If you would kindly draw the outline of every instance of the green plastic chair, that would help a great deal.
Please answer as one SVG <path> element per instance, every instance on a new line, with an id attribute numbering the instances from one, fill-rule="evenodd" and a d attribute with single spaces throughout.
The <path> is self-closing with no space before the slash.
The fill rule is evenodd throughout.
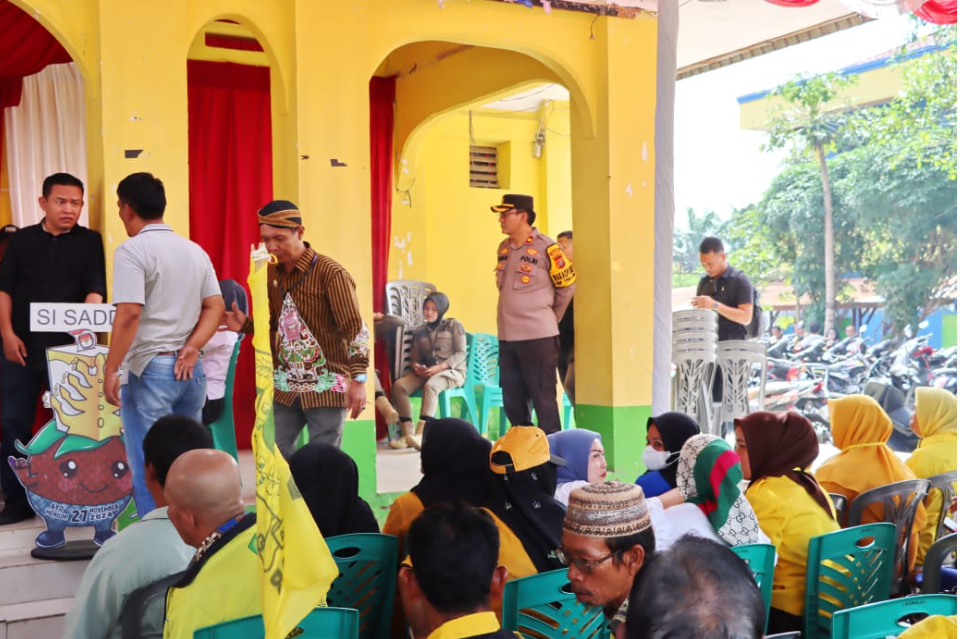
<path id="1" fill-rule="evenodd" d="M 488 424 L 490 413 L 493 408 L 499 408 L 499 430 L 497 438 L 506 432 L 508 424 L 503 407 L 503 397 L 500 385 L 499 354 L 499 339 L 492 334 L 474 333 L 473 338 L 472 351 L 473 355 L 472 368 L 474 390 L 480 394 L 479 411 L 479 432 L 486 436 L 488 432 Z"/>
<path id="2" fill-rule="evenodd" d="M 729 548 L 747 563 L 748 567 L 753 574 L 762 595 L 766 611 L 766 618 L 768 623 L 771 602 L 776 550 L 773 545 L 757 543 L 734 546 Z"/>
<path id="3" fill-rule="evenodd" d="M 896 556 L 896 525 L 889 523 L 873 523 L 845 529 L 812 538 L 809 543 L 806 572 L 806 599 L 804 615 L 804 638 L 809 639 L 827 638 L 831 636 L 832 615 L 837 611 L 885 600 L 889 597 Z"/>
<path id="4" fill-rule="evenodd" d="M 398 540 L 396 536 L 371 533 L 358 533 L 327 538 L 326 542 L 340 571 L 339 575 L 334 581 L 327 596 L 328 605 L 357 609 L 359 613 L 359 635 L 359 639 L 389 639 L 398 567 Z"/>
<path id="5" fill-rule="evenodd" d="M 238 455 L 235 430 L 233 401 L 236 367 L 242 341 L 242 336 L 236 343 L 231 357 L 225 384 L 224 407 L 221 416 L 214 422 L 208 425 L 212 436 L 215 448 L 227 452 L 238 460 Z"/>
<path id="6" fill-rule="evenodd" d="M 289 636 L 301 639 L 357 639 L 360 615 L 356 609 L 329 607 L 317 607 L 296 626 Z M 263 639 L 265 631 L 262 615 L 255 615 L 202 628 L 194 632 L 193 639 Z"/>
<path id="7" fill-rule="evenodd" d="M 504 588 L 502 613 L 504 629 L 518 632 L 529 639 L 600 639 L 609 635 L 602 608 L 585 606 L 577 602 L 570 586 L 566 568 L 508 581 Z"/>
<path id="8" fill-rule="evenodd" d="M 473 378 L 473 352 L 472 345 L 474 336 L 466 332 L 466 361 L 467 365 L 465 382 L 462 387 L 447 389 L 440 392 L 438 399 L 439 414 L 441 418 L 451 417 L 451 400 L 457 398 L 463 399 L 467 413 L 467 420 L 473 424 L 478 425 L 477 409 Z M 422 391 L 418 390 L 416 394 L 422 395 Z"/>
<path id="9" fill-rule="evenodd" d="M 936 615 L 957 615 L 957 599 L 956 595 L 932 594 L 893 599 L 838 611 L 833 616 L 832 635 L 834 639 L 883 639 L 887 637 L 899 635 L 912 625 L 929 616 Z"/>
<path id="10" fill-rule="evenodd" d="M 576 428 L 575 421 L 573 414 L 573 407 L 565 391 L 562 395 L 562 405 L 563 413 L 562 430 L 568 430 L 572 428 Z"/>

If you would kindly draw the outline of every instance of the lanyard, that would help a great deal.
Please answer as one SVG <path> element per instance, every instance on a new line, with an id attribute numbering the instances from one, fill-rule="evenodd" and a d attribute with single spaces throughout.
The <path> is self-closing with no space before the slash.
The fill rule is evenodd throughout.
<path id="1" fill-rule="evenodd" d="M 295 290 L 304 280 L 311 271 L 318 260 L 318 256 L 319 255 L 315 254 L 310 264 L 303 274 L 292 284 L 289 288 L 285 289 L 283 296 L 284 298 Z"/>

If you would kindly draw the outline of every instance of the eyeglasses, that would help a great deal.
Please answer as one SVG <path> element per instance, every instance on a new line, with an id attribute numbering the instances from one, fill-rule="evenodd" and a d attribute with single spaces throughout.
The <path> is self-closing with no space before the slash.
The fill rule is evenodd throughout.
<path id="1" fill-rule="evenodd" d="M 615 556 L 621 554 L 624 550 L 618 550 L 592 562 L 579 558 L 568 556 L 562 548 L 556 548 L 555 553 L 556 557 L 563 566 L 576 568 L 581 574 L 590 575 L 593 569 Z"/>

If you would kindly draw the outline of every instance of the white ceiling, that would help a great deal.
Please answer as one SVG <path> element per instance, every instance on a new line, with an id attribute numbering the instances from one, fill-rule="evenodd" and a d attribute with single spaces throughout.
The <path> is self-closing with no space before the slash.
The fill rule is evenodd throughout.
<path id="1" fill-rule="evenodd" d="M 659 0 L 663 2 L 680 1 L 679 9 L 678 68 L 720 56 L 795 32 L 850 14 L 850 10 L 846 8 L 837 0 L 823 0 L 809 7 L 801 8 L 782 7 L 763 0 L 730 0 L 716 1 L 694 0 Z"/>

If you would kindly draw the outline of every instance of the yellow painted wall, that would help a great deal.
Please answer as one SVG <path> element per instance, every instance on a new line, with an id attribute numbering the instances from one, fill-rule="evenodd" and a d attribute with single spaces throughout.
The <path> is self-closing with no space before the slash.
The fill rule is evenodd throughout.
<path id="1" fill-rule="evenodd" d="M 497 246 L 503 239 L 496 216 L 488 207 L 498 203 L 504 193 L 523 193 L 535 196 L 536 227 L 552 237 L 571 226 L 569 138 L 560 134 L 569 130 L 569 117 L 565 102 L 549 118 L 549 128 L 562 133 L 550 133 L 540 158 L 534 158 L 532 145 L 538 126 L 539 112 L 517 113 L 492 111 L 474 111 L 472 116 L 474 139 L 477 145 L 498 146 L 510 156 L 499 158 L 501 189 L 470 188 L 469 181 L 470 116 L 466 110 L 450 114 L 431 125 L 425 133 L 415 162 L 402 163 L 397 182 L 402 191 L 395 194 L 392 224 L 393 239 L 389 264 L 389 279 L 414 279 L 432 282 L 451 298 L 451 316 L 459 319 L 468 331 L 496 334 L 497 291 L 494 284 Z"/>
<path id="2" fill-rule="evenodd" d="M 349 2 L 306 0 L 168 0 L 161 3 L 123 0 L 14 0 L 55 34 L 79 64 L 87 91 L 88 203 L 92 226 L 105 233 L 109 269 L 115 247 L 126 238 L 114 209 L 116 183 L 131 171 L 152 171 L 164 180 L 168 193 L 168 221 L 179 233 L 189 233 L 186 59 L 199 31 L 215 18 L 235 19 L 257 36 L 272 63 L 274 196 L 295 200 L 303 210 L 308 240 L 346 266 L 356 281 L 362 311 L 369 316 L 375 292 L 371 290 L 368 80 L 375 71 L 389 65 L 390 54 L 418 41 L 442 42 L 471 47 L 430 67 L 402 76 L 398 83 L 396 147 L 399 177 L 405 160 L 419 167 L 418 147 L 436 125 L 439 148 L 460 143 L 443 137 L 443 117 L 479 100 L 533 82 L 559 82 L 570 90 L 569 130 L 547 141 L 569 140 L 568 158 L 550 156 L 533 169 L 529 146 L 514 144 L 510 161 L 520 175 L 509 188 L 519 192 L 527 181 L 545 208 L 544 228 L 552 233 L 577 225 L 577 324 L 578 408 L 649 407 L 653 343 L 654 110 L 656 103 L 657 24 L 649 13 L 623 20 L 572 11 L 530 9 L 510 3 L 481 0 L 353 0 Z M 454 313 L 492 331 L 494 249 L 500 237 L 489 206 L 500 192 L 469 193 L 461 211 L 448 208 L 443 179 L 421 180 L 415 188 L 427 190 L 413 202 L 426 213 L 418 217 L 405 212 L 416 268 L 423 268 L 443 287 L 447 281 L 469 281 L 463 305 L 454 297 Z M 642 429 L 641 420 L 600 409 L 618 436 L 605 440 L 618 464 L 640 450 L 633 439 L 619 443 L 619 429 Z M 426 176 L 461 170 L 452 164 L 422 167 Z M 144 149 L 137 159 L 124 159 L 124 149 Z M 448 234 L 431 222 L 437 216 L 450 226 Z M 422 265 L 416 243 L 429 242 Z M 499 123 L 497 127 L 533 127 L 534 123 Z M 466 260 L 458 242 L 472 249 Z M 556 176 L 571 175 L 568 187 Z"/>

